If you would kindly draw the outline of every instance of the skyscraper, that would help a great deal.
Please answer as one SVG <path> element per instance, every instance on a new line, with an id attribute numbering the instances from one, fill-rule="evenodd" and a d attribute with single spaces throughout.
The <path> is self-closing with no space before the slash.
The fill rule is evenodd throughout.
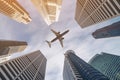
<path id="1" fill-rule="evenodd" d="M 29 23 L 31 20 L 31 19 L 27 11 L 15 0 L 0 0 L 0 13 L 1 13 L 17 21 L 21 23 L 21 22 L 25 24 Z"/>
<path id="2" fill-rule="evenodd" d="M 4 40 L 0 40 L 0 56 L 3 55 L 8 55 L 13 53 L 22 51 L 26 48 L 27 44 L 26 42 L 22 41 L 18 41 Z"/>
<path id="3" fill-rule="evenodd" d="M 58 19 L 60 12 L 62 1 L 63 0 L 31 0 L 32 2 L 35 6 L 43 18 L 44 18 L 45 22 L 48 22 L 46 23 L 50 24 L 58 20 Z"/>
<path id="4" fill-rule="evenodd" d="M 90 66 L 91 65 L 105 75 L 111 80 L 120 80 L 120 56 L 110 54 L 102 52 L 101 54 L 96 54 L 89 62 Z"/>
<path id="5" fill-rule="evenodd" d="M 120 16 L 120 1 L 118 0 L 77 0 L 76 11 L 75 18 L 78 24 L 83 28 L 87 27 L 94 24 L 99 23 L 106 20 L 119 16 Z"/>
<path id="6" fill-rule="evenodd" d="M 100 29 L 99 29 L 92 33 L 93 37 L 97 39 L 101 38 L 105 38 L 114 37 L 120 36 L 120 21 L 118 22 L 117 22 L 113 24 Z"/>
<path id="7" fill-rule="evenodd" d="M 39 51 L 34 51 L 36 52 L 33 52 L 29 54 L 25 55 L 21 57 L 19 57 L 15 59 L 10 60 L 0 64 L 0 79 L 3 80 L 44 80 L 45 76 L 46 62 L 47 61 L 43 54 Z"/>
<path id="8" fill-rule="evenodd" d="M 77 56 L 75 54 L 72 50 L 70 50 L 66 52 L 65 55 L 64 67 L 63 74 L 63 79 L 66 80 L 109 80 L 109 79 L 97 70 L 87 63 L 81 59 Z"/>

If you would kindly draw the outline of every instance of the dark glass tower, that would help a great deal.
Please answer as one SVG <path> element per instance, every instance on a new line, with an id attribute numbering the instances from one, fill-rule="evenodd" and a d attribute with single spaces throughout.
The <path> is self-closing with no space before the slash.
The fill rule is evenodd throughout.
<path id="1" fill-rule="evenodd" d="M 63 74 L 63 79 L 66 80 L 109 80 L 109 79 L 97 70 L 87 63 L 81 59 L 77 56 L 75 54 L 72 50 L 70 50 L 66 52 L 65 55 L 64 67 Z"/>
<path id="2" fill-rule="evenodd" d="M 113 24 L 100 29 L 99 29 L 92 33 L 93 37 L 97 39 L 101 38 L 105 38 L 114 37 L 120 36 L 120 21 L 118 22 L 117 22 Z"/>
<path id="3" fill-rule="evenodd" d="M 43 54 L 39 51 L 34 51 L 36 52 L 33 52 L 29 54 L 19 57 L 18 58 L 6 61 L 7 62 L 0 63 L 0 80 L 44 80 L 45 76 L 46 62 L 47 61 Z"/>
<path id="4" fill-rule="evenodd" d="M 110 80 L 120 80 L 120 56 L 118 56 L 106 53 L 102 53 L 100 54 L 96 54 L 89 62 L 92 66 L 108 77 Z"/>

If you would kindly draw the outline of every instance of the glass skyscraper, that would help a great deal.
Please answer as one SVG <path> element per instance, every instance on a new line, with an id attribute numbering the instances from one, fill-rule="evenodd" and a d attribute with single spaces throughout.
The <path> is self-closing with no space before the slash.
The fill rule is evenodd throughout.
<path id="1" fill-rule="evenodd" d="M 63 73 L 63 79 L 66 80 L 109 80 L 109 79 L 97 70 L 87 63 L 81 59 L 77 56 L 75 54 L 72 50 L 68 50 L 65 54 L 64 68 Z"/>
<path id="2" fill-rule="evenodd" d="M 91 65 L 105 75 L 111 80 L 120 80 L 120 56 L 118 56 L 106 53 L 102 52 L 101 54 L 96 54 L 89 62 L 90 66 Z"/>
<path id="3" fill-rule="evenodd" d="M 92 35 L 95 39 L 104 38 L 115 37 L 120 36 L 120 21 L 118 22 L 117 22 L 113 24 L 100 29 L 99 29 L 92 33 Z"/>
<path id="4" fill-rule="evenodd" d="M 29 54 L 19 57 L 15 59 L 9 60 L 2 63 L 0 63 L 0 80 L 44 80 L 45 76 L 46 62 L 47 60 L 44 56 L 40 51 L 36 51 L 34 52 L 33 52 Z"/>

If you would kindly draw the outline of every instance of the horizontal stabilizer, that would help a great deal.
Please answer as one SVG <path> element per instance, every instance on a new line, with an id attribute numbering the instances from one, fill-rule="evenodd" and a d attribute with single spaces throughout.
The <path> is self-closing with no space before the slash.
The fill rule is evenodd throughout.
<path id="1" fill-rule="evenodd" d="M 51 42 L 50 42 L 46 40 L 46 41 L 50 48 L 51 48 Z"/>

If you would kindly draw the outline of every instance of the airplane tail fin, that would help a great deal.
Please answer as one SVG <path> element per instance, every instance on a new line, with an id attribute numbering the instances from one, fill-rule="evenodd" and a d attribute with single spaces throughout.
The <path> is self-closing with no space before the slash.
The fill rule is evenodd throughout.
<path id="1" fill-rule="evenodd" d="M 51 42 L 50 42 L 46 40 L 46 41 L 50 48 L 51 48 Z"/>

